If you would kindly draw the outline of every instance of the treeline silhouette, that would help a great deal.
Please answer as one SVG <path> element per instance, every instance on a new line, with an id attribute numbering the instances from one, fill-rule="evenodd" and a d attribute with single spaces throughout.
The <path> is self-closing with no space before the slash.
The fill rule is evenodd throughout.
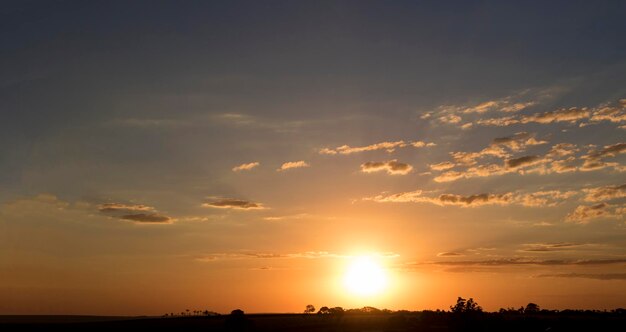
<path id="1" fill-rule="evenodd" d="M 610 310 L 554 310 L 544 309 L 532 302 L 520 307 L 501 308 L 494 312 L 487 312 L 472 298 L 459 297 L 447 310 L 430 310 L 414 311 L 381 309 L 370 306 L 348 309 L 337 306 L 324 306 L 317 308 L 309 303 L 300 314 L 246 314 L 240 309 L 235 309 L 228 315 L 220 315 L 212 311 L 186 310 L 177 315 L 170 314 L 166 317 L 180 317 L 182 325 L 205 320 L 214 327 L 207 330 L 224 331 L 356 331 L 368 330 L 391 331 L 522 331 L 600 331 L 608 330 L 626 331 L 626 309 L 621 308 Z"/>
<path id="2" fill-rule="evenodd" d="M 494 312 L 487 312 L 472 298 L 459 297 L 447 310 L 430 310 L 414 311 L 381 309 L 369 306 L 353 309 L 346 309 L 336 306 L 323 306 L 318 309 L 312 304 L 306 305 L 302 313 L 248 314 L 238 308 L 228 314 L 222 315 L 207 309 L 197 310 L 187 309 L 176 313 L 170 312 L 162 317 L 127 317 L 101 319 L 94 317 L 88 320 L 83 319 L 79 321 L 56 319 L 46 321 L 46 318 L 8 317 L 4 321 L 0 315 L 0 331 L 46 331 L 58 330 L 66 332 L 75 331 L 100 331 L 131 330 L 205 332 L 254 331 L 259 332 L 280 331 L 284 332 L 299 331 L 315 332 L 338 331 L 354 332 L 361 331 L 384 331 L 395 332 L 406 331 L 425 332 L 434 331 L 443 332 L 447 331 L 522 332 L 535 331 L 539 332 L 578 331 L 626 331 L 626 309 L 621 308 L 610 310 L 552 310 L 544 309 L 534 302 L 518 307 L 502 308 Z"/>
<path id="3" fill-rule="evenodd" d="M 462 297 L 458 297 L 456 303 L 450 306 L 450 311 L 438 309 L 417 311 L 381 309 L 370 306 L 359 308 L 344 309 L 343 307 L 335 306 L 337 307 L 321 306 L 318 311 L 315 306 L 311 304 L 307 304 L 303 312 L 306 315 L 335 316 L 349 314 L 356 314 L 360 315 L 367 314 L 375 315 L 386 314 L 398 314 L 425 313 L 466 315 L 487 314 L 491 315 L 495 314 L 508 315 L 554 315 L 558 314 L 567 315 L 603 315 L 607 314 L 616 315 L 626 315 L 626 309 L 620 308 L 609 310 L 575 309 L 566 309 L 562 310 L 554 309 L 541 309 L 539 305 L 535 303 L 528 303 L 526 306 L 502 308 L 494 312 L 487 312 L 472 298 L 466 299 Z M 207 310 L 194 310 L 186 309 L 186 311 L 166 313 L 162 317 L 193 317 L 202 316 L 206 317 L 215 316 L 222 316 L 218 312 Z M 236 309 L 231 312 L 229 316 L 244 316 L 244 311 L 240 309 Z"/>

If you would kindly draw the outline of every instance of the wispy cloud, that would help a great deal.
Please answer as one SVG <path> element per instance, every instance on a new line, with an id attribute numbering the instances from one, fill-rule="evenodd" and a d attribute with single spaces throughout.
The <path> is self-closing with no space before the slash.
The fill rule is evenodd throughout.
<path id="1" fill-rule="evenodd" d="M 614 205 L 603 202 L 598 204 L 592 205 L 580 205 L 572 212 L 567 215 L 565 221 L 583 224 L 589 223 L 591 220 L 601 218 L 619 218 L 623 217 L 626 212 L 626 205 Z"/>
<path id="2" fill-rule="evenodd" d="M 135 214 L 122 215 L 119 219 L 128 220 L 140 223 L 171 223 L 173 219 L 167 216 L 155 213 L 139 213 Z"/>
<path id="3" fill-rule="evenodd" d="M 347 145 L 343 145 L 335 148 L 323 148 L 319 150 L 319 154 L 324 154 L 333 155 L 340 154 L 344 155 L 363 152 L 368 151 L 373 151 L 382 150 L 386 151 L 390 153 L 395 151 L 395 149 L 400 148 L 408 147 L 410 146 L 418 148 L 425 147 L 430 147 L 435 146 L 435 143 L 430 142 L 418 141 L 412 141 L 406 142 L 403 140 L 398 141 L 389 141 L 381 142 L 365 146 L 356 147 L 352 147 Z"/>
<path id="4" fill-rule="evenodd" d="M 622 198 L 626 197 L 626 184 L 615 186 L 607 186 L 592 188 L 587 188 L 582 190 L 586 195 L 584 199 L 585 201 L 592 202 L 604 201 Z"/>
<path id="5" fill-rule="evenodd" d="M 437 254 L 437 257 L 460 257 L 465 256 L 463 253 L 455 252 L 441 252 Z"/>
<path id="6" fill-rule="evenodd" d="M 232 168 L 232 171 L 236 172 L 243 171 L 248 171 L 253 169 L 254 168 L 259 166 L 261 164 L 258 162 L 252 162 L 250 163 L 246 163 L 236 166 Z"/>
<path id="7" fill-rule="evenodd" d="M 398 193 L 387 195 L 380 195 L 372 197 L 367 197 L 362 200 L 384 203 L 429 203 L 442 206 L 447 205 L 455 205 L 463 207 L 474 207 L 486 205 L 509 205 L 514 204 L 532 207 L 547 207 L 554 206 L 576 194 L 574 191 L 564 192 L 556 190 L 549 191 L 545 191 L 523 194 L 510 192 L 506 193 L 496 194 L 484 193 L 464 196 L 455 194 L 441 194 L 437 196 L 424 196 L 422 191 L 417 190 L 415 191 Z"/>
<path id="8" fill-rule="evenodd" d="M 430 169 L 438 171 L 442 171 L 451 169 L 455 167 L 455 164 L 451 162 L 447 161 L 446 162 L 436 163 L 438 164 L 433 164 L 429 165 Z"/>
<path id="9" fill-rule="evenodd" d="M 413 168 L 411 165 L 404 163 L 399 162 L 396 160 L 389 160 L 391 161 L 377 162 L 367 162 L 361 165 L 361 171 L 366 173 L 370 173 L 384 171 L 391 175 L 405 175 L 411 172 Z"/>
<path id="10" fill-rule="evenodd" d="M 237 252 L 230 252 L 212 253 L 196 256 L 195 259 L 199 261 L 208 262 L 212 262 L 222 260 L 262 259 L 264 260 L 275 259 L 314 259 L 337 258 L 349 258 L 354 256 L 347 254 L 341 254 L 324 251 L 308 251 L 292 253 L 259 252 L 255 251 L 239 251 Z M 400 256 L 398 254 L 391 252 L 380 252 L 376 253 L 372 253 L 371 256 L 383 258 L 395 258 Z"/>
<path id="11" fill-rule="evenodd" d="M 572 124 L 578 122 L 580 127 L 584 127 L 590 125 L 602 122 L 609 122 L 619 124 L 626 122 L 626 99 L 621 99 L 616 105 L 607 104 L 603 104 L 594 108 L 580 107 L 561 108 L 561 109 L 528 115 L 509 116 L 496 118 L 478 119 L 474 124 L 486 126 L 508 126 L 514 124 L 525 124 L 530 123 L 547 124 L 564 122 Z"/>
<path id="12" fill-rule="evenodd" d="M 114 203 L 103 203 L 98 206 L 98 210 L 103 213 L 118 212 L 124 212 L 145 211 L 155 211 L 154 207 L 149 206 L 140 204 L 136 204 Z"/>
<path id="13" fill-rule="evenodd" d="M 581 278 L 585 279 L 606 280 L 626 280 L 626 273 L 560 273 L 558 274 L 542 274 L 534 276 L 536 278 Z"/>
<path id="14" fill-rule="evenodd" d="M 296 168 L 301 168 L 310 167 L 310 166 L 307 162 L 300 160 L 302 161 L 287 162 L 283 163 L 280 168 L 277 169 L 277 171 L 283 171 Z"/>
<path id="15" fill-rule="evenodd" d="M 522 266 L 527 265 L 550 266 L 586 266 L 619 265 L 626 264 L 626 258 L 610 259 L 581 259 L 575 260 L 553 259 L 542 260 L 519 257 L 515 257 L 511 258 L 504 258 L 484 260 L 459 260 L 449 261 L 421 262 L 409 264 L 417 266 L 422 265 L 460 266 L 483 266 L 487 267 L 508 266 Z"/>
<path id="16" fill-rule="evenodd" d="M 264 217 L 263 220 L 270 221 L 275 221 L 292 220 L 296 220 L 314 217 L 312 215 L 305 213 L 301 213 L 299 214 L 288 215 L 276 216 L 272 216 Z"/>
<path id="17" fill-rule="evenodd" d="M 229 198 L 209 198 L 207 202 L 203 203 L 202 206 L 205 207 L 224 209 L 247 210 L 255 210 L 266 209 L 261 203 L 257 203 L 246 200 L 241 199 Z"/>
<path id="18" fill-rule="evenodd" d="M 137 223 L 142 223 L 167 224 L 172 223 L 175 219 L 160 213 L 153 207 L 141 204 L 113 203 L 103 203 L 98 206 L 98 211 L 104 214 L 117 219 L 136 222 Z"/>
<path id="19" fill-rule="evenodd" d="M 577 243 L 559 242 L 557 243 L 534 243 L 524 244 L 523 247 L 520 251 L 525 252 L 549 252 L 569 250 L 575 249 L 584 245 L 584 244 Z"/>

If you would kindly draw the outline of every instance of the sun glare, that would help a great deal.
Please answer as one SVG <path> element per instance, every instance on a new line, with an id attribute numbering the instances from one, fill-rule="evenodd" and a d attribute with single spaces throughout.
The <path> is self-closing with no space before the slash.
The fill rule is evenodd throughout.
<path id="1" fill-rule="evenodd" d="M 370 257 L 366 256 L 352 258 L 347 268 L 344 278 L 344 286 L 352 294 L 360 296 L 371 296 L 380 294 L 387 286 L 387 276 L 384 269 L 377 261 Z"/>

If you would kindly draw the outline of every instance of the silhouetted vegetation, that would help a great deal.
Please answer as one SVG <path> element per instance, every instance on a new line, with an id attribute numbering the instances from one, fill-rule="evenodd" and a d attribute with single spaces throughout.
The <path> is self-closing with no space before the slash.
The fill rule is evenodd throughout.
<path id="1" fill-rule="evenodd" d="M 114 318 L 70 319 L 66 322 L 57 320 L 47 323 L 43 319 L 4 321 L 0 315 L 0 331 L 25 330 L 72 330 L 81 331 L 127 329 L 149 330 L 220 331 L 350 331 L 376 330 L 381 331 L 510 331 L 514 332 L 533 331 L 626 331 L 626 309 L 620 308 L 608 311 L 604 310 L 553 310 L 543 309 L 537 304 L 532 302 L 520 307 L 501 308 L 496 312 L 485 312 L 473 298 L 458 297 L 455 303 L 448 310 L 396 311 L 368 306 L 354 309 L 345 309 L 341 307 L 322 306 L 314 316 L 315 306 L 308 304 L 304 310 L 306 319 L 300 314 L 246 314 L 240 309 L 235 309 L 228 315 L 220 315 L 212 311 L 186 309 L 178 314 L 170 313 L 166 315 L 167 319 L 157 318 Z"/>

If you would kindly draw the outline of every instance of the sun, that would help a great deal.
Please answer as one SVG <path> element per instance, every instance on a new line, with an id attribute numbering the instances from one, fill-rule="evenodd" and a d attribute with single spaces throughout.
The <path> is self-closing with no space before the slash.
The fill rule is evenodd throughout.
<path id="1" fill-rule="evenodd" d="M 387 288 L 387 276 L 383 267 L 374 259 L 368 256 L 360 256 L 358 257 L 354 257 L 350 262 L 344 276 L 344 285 L 347 290 L 354 295 L 363 296 L 373 296 L 381 293 Z"/>

